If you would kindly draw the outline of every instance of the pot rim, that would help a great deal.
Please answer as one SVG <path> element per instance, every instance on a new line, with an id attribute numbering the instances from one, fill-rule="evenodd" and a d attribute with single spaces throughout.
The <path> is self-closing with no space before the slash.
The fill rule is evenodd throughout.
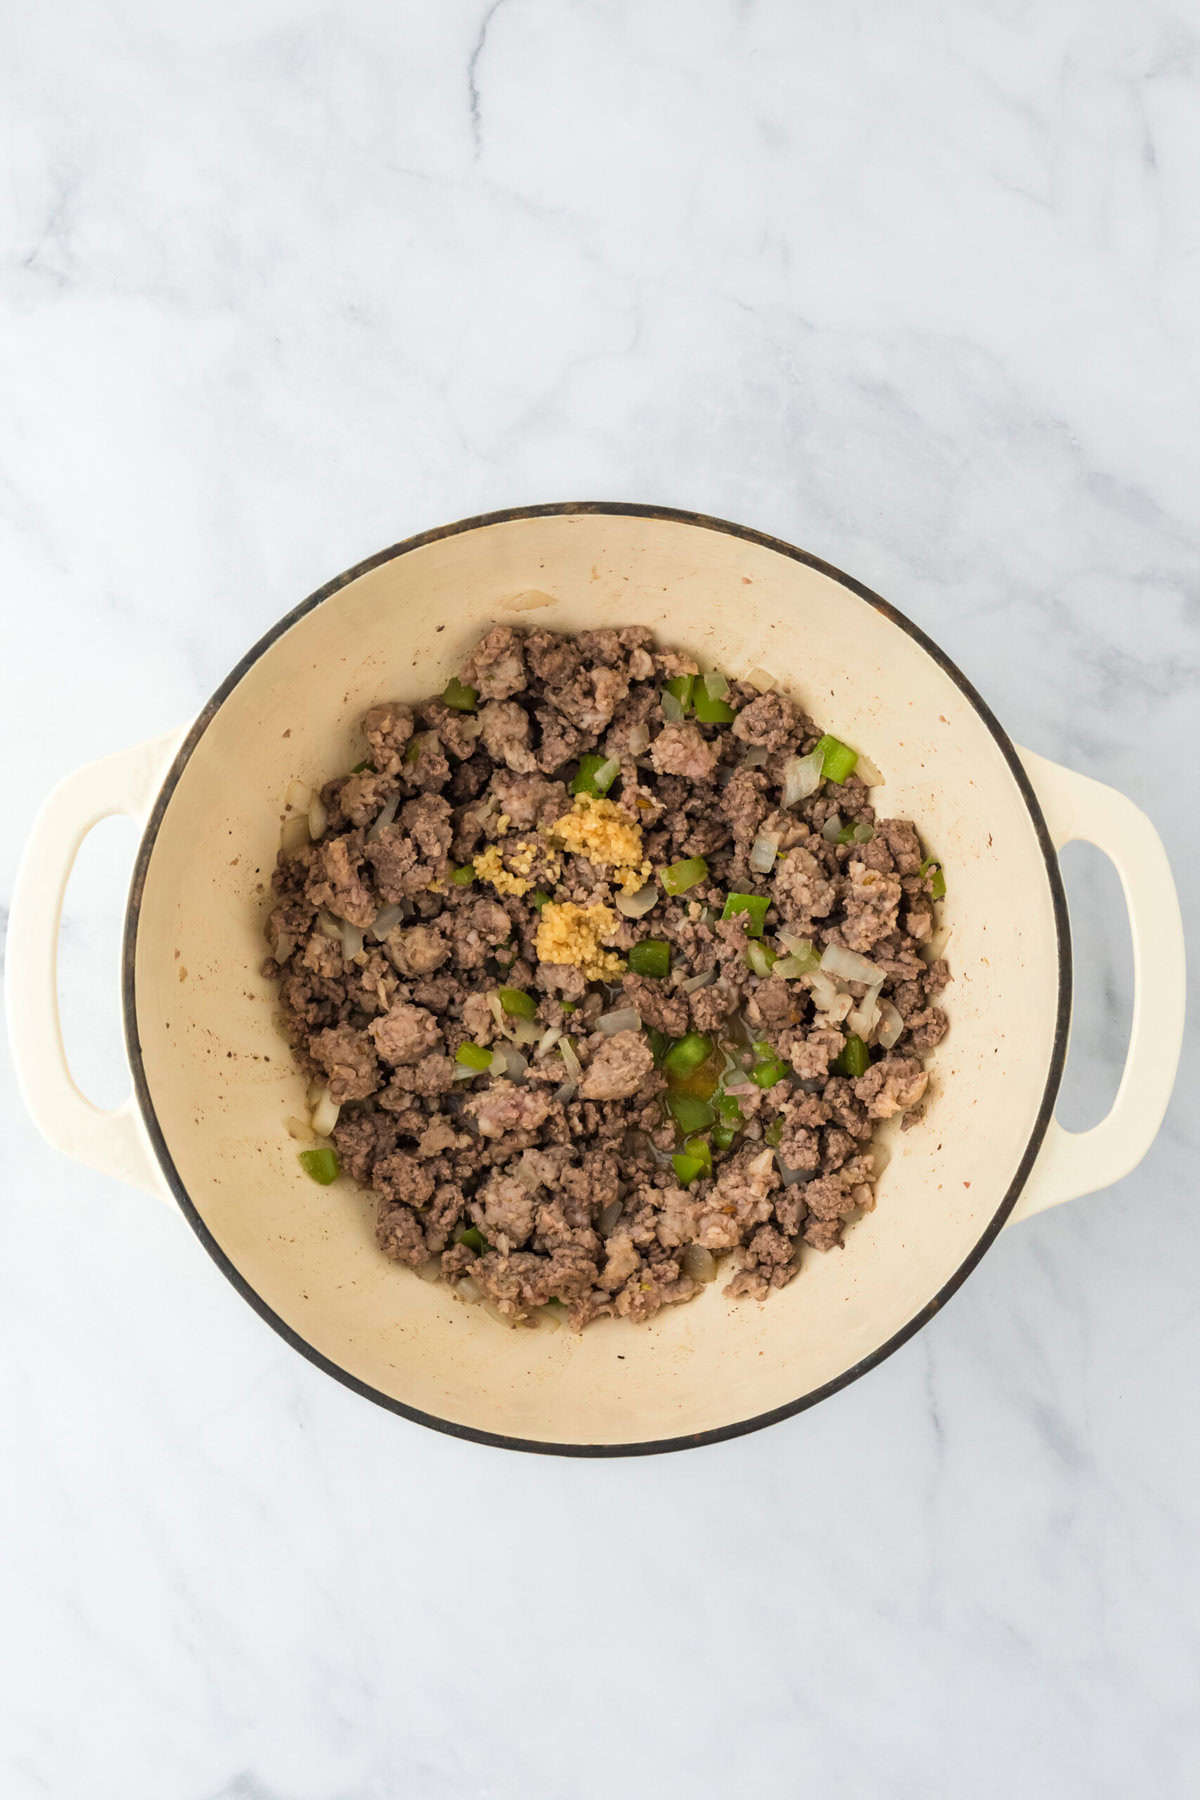
<path id="1" fill-rule="evenodd" d="M 961 1286 L 999 1234 L 1027 1181 L 1052 1116 L 1066 1058 L 1072 994 L 1072 956 L 1066 897 L 1057 858 L 1039 802 L 1010 737 L 971 682 L 930 637 L 890 603 L 830 563 L 769 534 L 706 514 L 662 505 L 609 501 L 563 501 L 508 508 L 466 518 L 410 537 L 363 560 L 319 588 L 280 619 L 240 659 L 195 718 L 157 794 L 137 851 L 123 929 L 121 986 L 125 1042 L 139 1109 L 158 1162 L 180 1210 L 219 1269 L 254 1310 L 293 1348 L 348 1389 L 402 1417 L 454 1437 L 510 1450 L 583 1458 L 650 1455 L 723 1442 L 790 1418 L 845 1388 L 888 1358 L 927 1324 Z M 207 1228 L 176 1169 L 156 1114 L 147 1079 L 136 1016 L 135 948 L 146 877 L 161 823 L 184 770 L 218 709 L 250 669 L 285 632 L 338 591 L 383 564 L 436 541 L 515 520 L 586 514 L 608 515 L 670 521 L 735 537 L 785 556 L 823 574 L 856 595 L 916 642 L 969 701 L 999 748 L 1030 814 L 1050 885 L 1058 951 L 1058 998 L 1051 1054 L 1038 1113 L 1012 1182 L 968 1255 L 920 1311 L 884 1343 L 830 1381 L 781 1406 L 704 1431 L 642 1441 L 598 1444 L 544 1441 L 501 1434 L 449 1420 L 404 1403 L 362 1381 L 306 1341 L 269 1306 L 234 1265 Z"/>

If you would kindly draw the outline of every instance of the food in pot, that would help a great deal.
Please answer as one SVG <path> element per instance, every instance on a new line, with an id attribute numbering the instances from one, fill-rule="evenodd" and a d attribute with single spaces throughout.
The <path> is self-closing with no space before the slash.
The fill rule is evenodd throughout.
<path id="1" fill-rule="evenodd" d="M 840 1247 L 847 1224 L 874 1204 L 879 1124 L 920 1118 L 930 1078 L 922 1060 L 947 1030 L 937 998 L 949 975 L 934 947 L 945 878 L 909 821 L 876 817 L 864 758 L 816 724 L 760 670 L 739 681 L 658 644 L 640 626 L 563 635 L 495 626 L 439 697 L 416 706 L 384 701 L 364 715 L 362 760 L 295 804 L 275 873 L 266 972 L 278 982 L 283 1027 L 310 1085 L 310 1122 L 291 1121 L 305 1171 L 324 1184 L 344 1172 L 377 1194 L 380 1248 L 515 1323 L 566 1318 L 576 1329 L 605 1314 L 644 1320 L 724 1274 L 727 1294 L 762 1299 L 794 1278 L 806 1252 Z"/>

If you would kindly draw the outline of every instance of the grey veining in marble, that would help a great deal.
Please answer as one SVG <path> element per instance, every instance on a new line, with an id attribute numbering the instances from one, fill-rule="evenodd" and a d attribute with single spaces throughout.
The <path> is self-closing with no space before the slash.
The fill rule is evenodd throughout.
<path id="1" fill-rule="evenodd" d="M 1128 791 L 1164 832 L 1194 925 L 1200 837 L 1194 794 L 1200 673 L 1200 15 L 1182 0 L 912 0 L 481 0 L 309 7 L 292 0 L 217 0 L 203 6 L 10 7 L 0 59 L 0 543 L 6 658 L 1 902 L 40 795 L 70 767 L 187 719 L 259 632 L 336 571 L 408 533 L 489 507 L 564 496 L 658 500 L 732 517 L 805 545 L 890 597 L 957 658 L 1019 740 Z M 813 1412 L 756 1437 L 688 1456 L 591 1465 L 502 1456 L 405 1426 L 328 1381 L 261 1325 L 168 1210 L 63 1162 L 41 1145 L 4 1077 L 0 1391 L 4 1444 L 0 1792 L 17 1800 L 442 1800 L 783 1793 L 845 1798 L 1189 1796 L 1200 1757 L 1200 1198 L 1194 1037 L 1166 1129 L 1141 1169 L 1110 1190 L 1006 1233 L 946 1312 L 879 1371 Z M 114 824 L 89 843 L 68 900 L 63 945 L 68 1033 L 80 1077 L 108 1103 L 123 1092 L 113 964 L 130 835 Z M 1130 989 L 1127 941 L 1111 871 L 1071 853 L 1080 1001 L 1064 1119 L 1096 1118 L 1115 1086 Z"/>

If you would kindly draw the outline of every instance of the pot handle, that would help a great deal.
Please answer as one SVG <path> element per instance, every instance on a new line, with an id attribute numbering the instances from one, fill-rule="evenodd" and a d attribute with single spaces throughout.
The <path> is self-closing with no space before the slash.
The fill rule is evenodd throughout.
<path id="1" fill-rule="evenodd" d="M 35 820 L 14 884 L 6 948 L 7 1013 L 10 1046 L 19 1088 L 35 1124 L 52 1146 L 100 1171 L 167 1198 L 167 1190 L 132 1095 L 111 1112 L 95 1106 L 79 1089 L 70 1073 L 61 1033 L 57 979 L 59 926 L 65 890 L 82 843 L 93 827 L 107 816 L 126 814 L 143 823 L 184 734 L 178 731 L 106 757 L 73 772 L 52 791 Z"/>
<path id="2" fill-rule="evenodd" d="M 1157 1133 L 1172 1092 L 1181 1049 L 1184 1023 L 1186 965 L 1182 921 L 1176 889 L 1162 841 L 1147 816 L 1122 793 L 1023 749 L 1019 753 L 1042 808 L 1055 850 L 1078 838 L 1093 843 L 1109 857 L 1120 875 L 1133 946 L 1134 990 L 1130 1038 L 1122 1078 L 1111 1110 L 1099 1124 L 1084 1132 L 1069 1132 L 1052 1119 L 1036 1162 L 1008 1223 L 1027 1218 L 1056 1204 L 1098 1190 L 1119 1180 L 1141 1161 Z"/>

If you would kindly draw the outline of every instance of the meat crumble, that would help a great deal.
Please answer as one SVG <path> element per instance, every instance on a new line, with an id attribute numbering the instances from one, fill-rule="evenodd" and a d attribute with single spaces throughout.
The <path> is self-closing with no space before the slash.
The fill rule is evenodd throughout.
<path id="1" fill-rule="evenodd" d="M 494 626 L 438 699 L 374 705 L 363 718 L 364 760 L 310 796 L 306 826 L 291 821 L 274 875 L 265 972 L 278 983 L 281 1023 L 311 1090 L 306 1171 L 323 1183 L 343 1172 L 377 1195 L 380 1250 L 516 1324 L 564 1317 L 577 1329 L 604 1315 L 640 1320 L 693 1297 L 724 1267 L 727 1294 L 762 1299 L 797 1276 L 805 1253 L 841 1247 L 848 1223 L 875 1205 L 878 1124 L 921 1117 L 930 1080 L 922 1059 L 945 1035 L 946 962 L 933 953 L 944 878 L 910 821 L 878 818 L 857 752 L 820 729 L 786 693 L 707 671 L 637 626 L 564 635 Z"/>

